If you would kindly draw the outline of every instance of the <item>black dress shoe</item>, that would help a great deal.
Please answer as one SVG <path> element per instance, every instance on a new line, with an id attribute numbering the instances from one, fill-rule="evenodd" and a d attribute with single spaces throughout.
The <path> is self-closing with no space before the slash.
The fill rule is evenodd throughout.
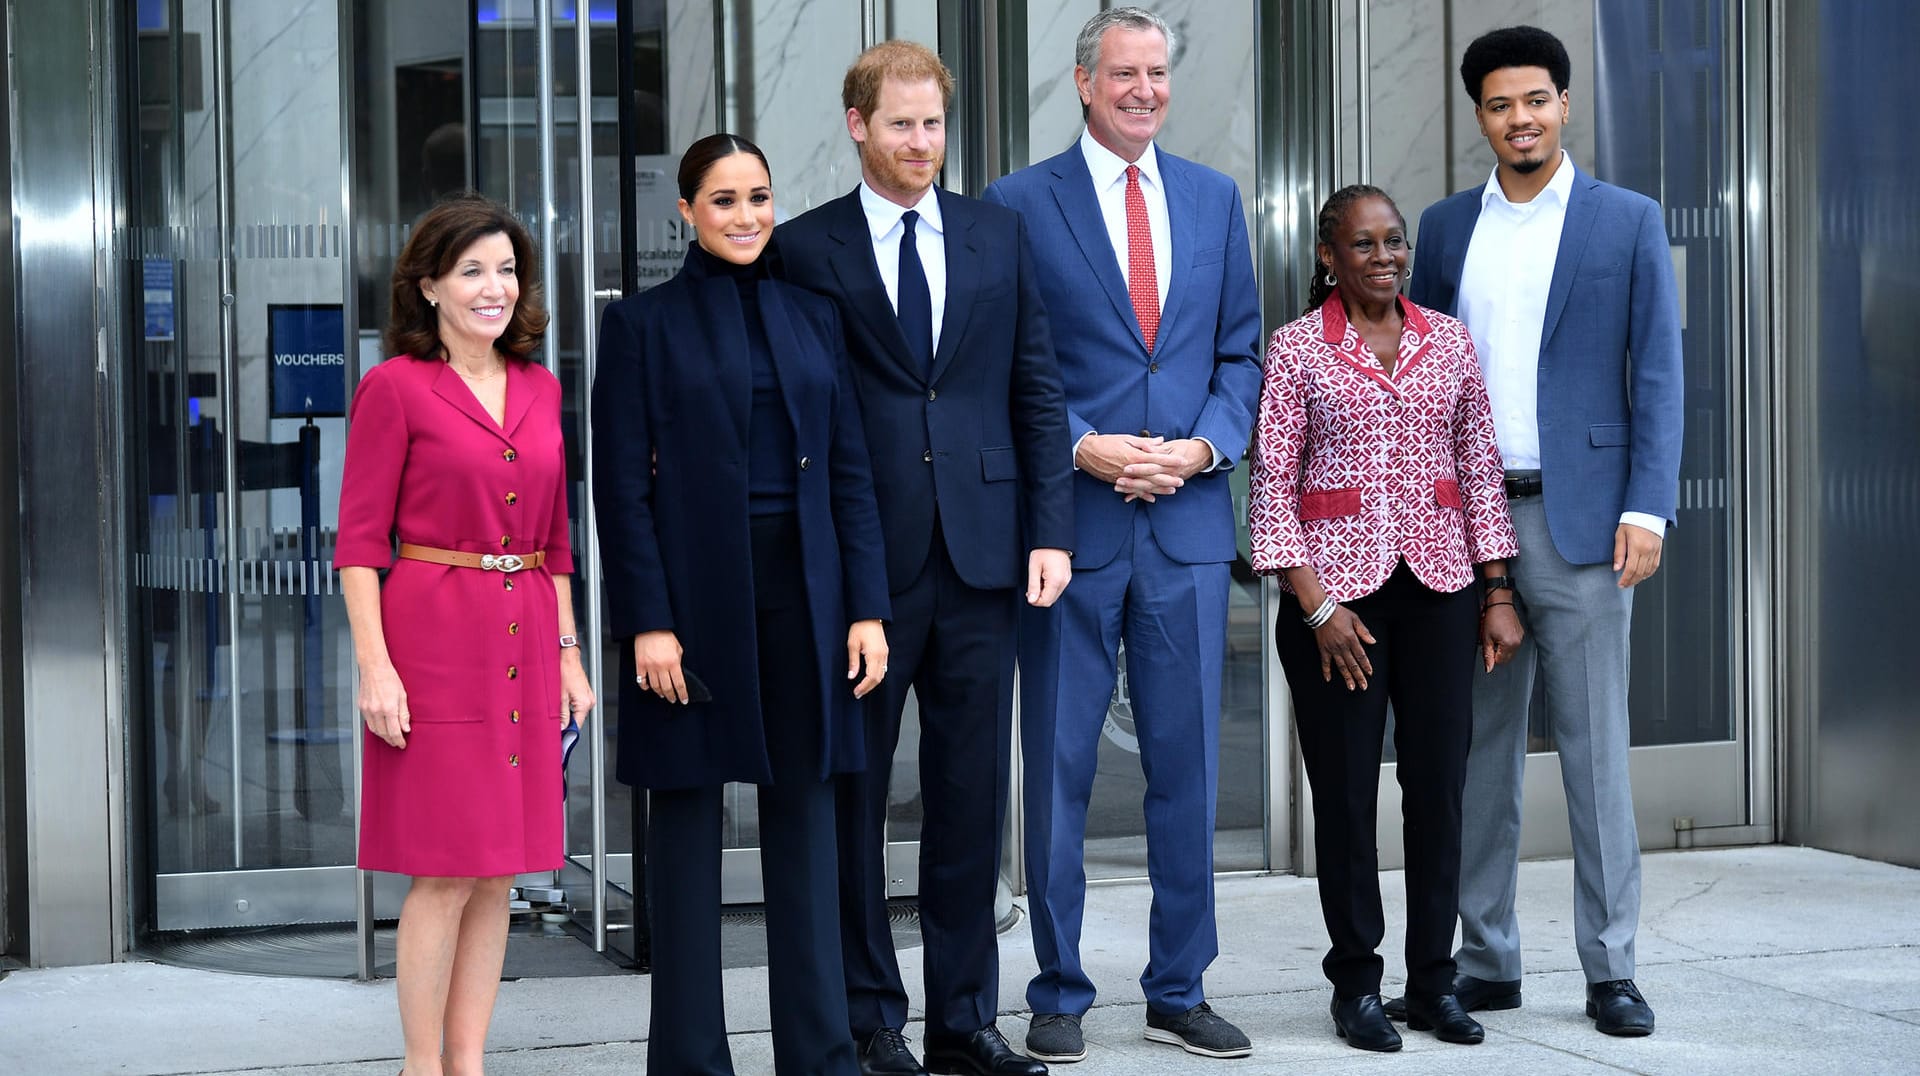
<path id="1" fill-rule="evenodd" d="M 1485 980 L 1458 972 L 1453 981 L 1453 994 L 1465 1012 L 1515 1009 L 1521 1007 L 1521 980 Z M 1407 1010 L 1404 997 L 1396 997 L 1385 1002 L 1383 1007 L 1389 1018 L 1399 1021 L 1407 1020 Z"/>
<path id="2" fill-rule="evenodd" d="M 937 1039 L 930 1035 L 925 1049 L 928 1072 L 944 1074 L 970 1074 L 974 1076 L 1046 1076 L 1048 1071 L 1045 1064 L 1015 1052 L 994 1024 L 990 1024 L 961 1039 Z"/>
<path id="3" fill-rule="evenodd" d="M 1484 1027 L 1468 1015 L 1454 994 L 1445 994 L 1430 998 L 1419 998 L 1409 993 L 1404 999 L 1409 1029 L 1417 1031 L 1433 1031 L 1436 1037 L 1442 1041 L 1459 1044 L 1478 1044 L 1484 1040 Z"/>
<path id="4" fill-rule="evenodd" d="M 1401 1050 L 1402 1039 L 1385 1015 L 1379 994 L 1371 994 L 1353 998 L 1344 998 L 1336 994 L 1330 1004 L 1330 1010 L 1338 1036 L 1346 1040 L 1352 1047 L 1377 1052 L 1391 1052 Z"/>
<path id="5" fill-rule="evenodd" d="M 927 1071 L 913 1055 L 900 1029 L 881 1028 L 870 1036 L 860 1050 L 859 1063 L 862 1076 L 927 1076 Z"/>
<path id="6" fill-rule="evenodd" d="M 1605 1034 L 1624 1037 L 1640 1037 L 1650 1035 L 1655 1027 L 1654 1014 L 1631 978 L 1588 984 L 1586 1014 L 1595 1020 L 1597 1030 Z"/>

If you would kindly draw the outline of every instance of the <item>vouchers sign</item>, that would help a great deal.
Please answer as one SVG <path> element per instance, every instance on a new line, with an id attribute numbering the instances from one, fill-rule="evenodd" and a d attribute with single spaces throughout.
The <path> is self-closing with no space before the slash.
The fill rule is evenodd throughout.
<path id="1" fill-rule="evenodd" d="M 336 417 L 345 415 L 347 397 L 343 309 L 339 304 L 271 304 L 268 308 L 268 355 L 270 367 L 270 407 L 273 418 Z"/>

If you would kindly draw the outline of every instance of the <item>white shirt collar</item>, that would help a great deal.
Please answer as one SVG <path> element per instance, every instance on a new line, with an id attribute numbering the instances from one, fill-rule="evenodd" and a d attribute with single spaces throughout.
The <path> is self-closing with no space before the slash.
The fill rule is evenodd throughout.
<path id="1" fill-rule="evenodd" d="M 1563 210 L 1568 204 L 1576 170 L 1567 151 L 1563 148 L 1558 166 L 1543 191 L 1531 203 L 1513 203 L 1506 195 L 1499 182 L 1498 165 L 1493 171 L 1483 191 L 1482 202 L 1483 209 L 1495 200 L 1517 209 L 1523 209 L 1546 198 L 1554 199 Z"/>
<path id="2" fill-rule="evenodd" d="M 858 188 L 860 200 L 873 240 L 878 241 L 899 226 L 904 213 L 910 209 L 919 213 L 920 222 L 930 226 L 936 234 L 945 234 L 937 194 L 937 186 L 930 186 L 917 203 L 911 207 L 903 207 L 877 193 L 863 179 Z"/>
<path id="3" fill-rule="evenodd" d="M 1106 190 L 1119 180 L 1129 164 L 1137 164 L 1143 177 L 1154 187 L 1164 189 L 1159 175 L 1156 146 L 1150 142 L 1137 161 L 1127 162 L 1097 141 L 1088 130 L 1084 129 L 1079 144 L 1096 191 Z"/>

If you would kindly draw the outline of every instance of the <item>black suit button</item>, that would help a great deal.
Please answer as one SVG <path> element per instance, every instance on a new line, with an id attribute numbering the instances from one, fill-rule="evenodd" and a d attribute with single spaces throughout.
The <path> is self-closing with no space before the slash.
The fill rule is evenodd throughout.
<path id="1" fill-rule="evenodd" d="M 1159 369 L 1159 363 L 1155 362 L 1150 364 L 1149 369 L 1150 373 L 1157 373 Z"/>
<path id="2" fill-rule="evenodd" d="M 810 466 L 810 457 L 804 456 L 799 459 L 798 465 L 799 469 L 803 471 L 808 469 Z"/>
<path id="3" fill-rule="evenodd" d="M 923 462 L 931 463 L 933 459 L 933 454 L 930 449 L 923 453 Z"/>
<path id="4" fill-rule="evenodd" d="M 1139 433 L 1139 436 L 1145 438 L 1150 438 L 1152 435 L 1150 431 L 1146 429 L 1142 429 Z"/>
<path id="5" fill-rule="evenodd" d="M 927 397 L 928 401 L 931 402 L 937 399 L 937 390 L 930 390 Z"/>

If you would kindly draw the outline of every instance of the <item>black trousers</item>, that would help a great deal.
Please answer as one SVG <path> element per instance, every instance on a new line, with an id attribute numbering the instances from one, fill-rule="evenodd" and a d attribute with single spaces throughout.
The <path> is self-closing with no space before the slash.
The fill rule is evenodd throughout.
<path id="1" fill-rule="evenodd" d="M 903 1028 L 907 1019 L 907 1000 L 887 916 L 884 829 L 891 772 L 908 687 L 916 693 L 920 722 L 920 772 L 923 818 L 920 834 L 919 891 L 924 948 L 927 1038 L 932 1041 L 966 1036 L 996 1020 L 998 957 L 994 910 L 1009 765 L 1017 595 L 1012 589 L 979 590 L 961 581 L 937 530 L 926 563 L 913 583 L 891 596 L 893 619 L 888 625 L 889 675 L 864 708 L 867 771 L 838 778 L 841 928 L 848 996 L 849 1032 L 860 1042 L 882 1027 Z"/>
<path id="2" fill-rule="evenodd" d="M 857 1059 L 844 1033 L 847 1025 L 839 937 L 832 784 L 816 777 L 824 720 L 817 703 L 820 683 L 799 560 L 799 530 L 791 514 L 754 518 L 753 543 L 760 690 L 774 784 L 758 786 L 758 807 L 769 955 L 771 1025 L 776 1071 L 783 1076 L 849 1076 L 858 1072 Z M 722 787 L 652 791 L 648 831 L 648 892 L 653 934 L 652 1010 L 648 1047 L 648 1072 L 702 1075 L 734 1072 L 727 1043 L 722 983 L 720 918 Z"/>
<path id="3" fill-rule="evenodd" d="M 1322 967 L 1339 996 L 1350 997 L 1379 993 L 1383 964 L 1376 951 L 1384 935 L 1376 843 L 1376 806 L 1383 737 L 1389 701 L 1394 712 L 1398 778 L 1402 789 L 1408 920 L 1405 943 L 1409 993 L 1425 997 L 1450 992 L 1455 969 L 1451 950 L 1458 905 L 1462 791 L 1472 728 L 1472 694 L 1479 605 L 1475 586 L 1444 594 L 1426 588 L 1403 561 L 1378 591 L 1345 604 L 1378 641 L 1366 649 L 1374 671 L 1365 691 L 1349 691 L 1337 670 L 1331 682 L 1323 680 L 1315 634 L 1302 624 L 1299 601 L 1288 594 L 1276 623 L 1276 647 L 1291 689 L 1302 751 L 1313 796 L 1320 898 L 1331 945 Z"/>

